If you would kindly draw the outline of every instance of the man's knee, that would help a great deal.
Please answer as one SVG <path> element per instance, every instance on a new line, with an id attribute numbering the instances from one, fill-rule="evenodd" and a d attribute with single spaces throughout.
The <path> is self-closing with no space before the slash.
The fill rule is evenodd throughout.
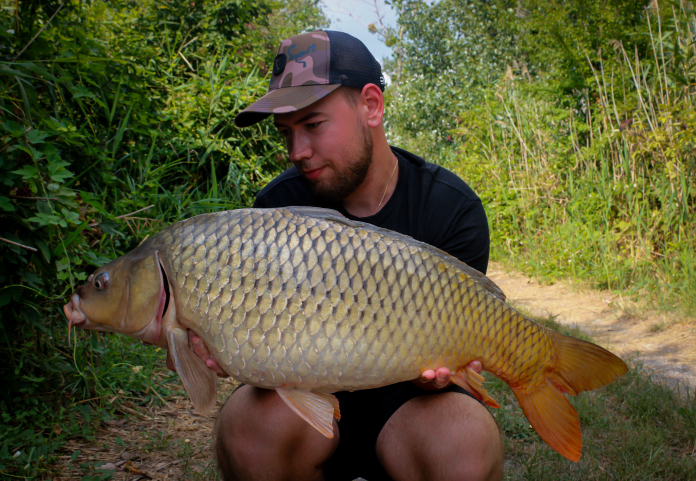
<path id="1" fill-rule="evenodd" d="M 244 406 L 248 402 L 248 393 L 244 391 L 254 388 L 243 386 L 230 395 L 220 410 L 217 417 L 214 436 L 215 450 L 219 468 L 225 481 L 240 478 L 234 473 L 240 471 L 236 468 L 240 465 L 244 466 L 253 463 L 252 455 L 254 450 L 246 451 L 253 445 L 253 439 L 245 438 L 244 434 L 248 429 L 248 418 L 242 415 Z"/>
<path id="2" fill-rule="evenodd" d="M 287 480 L 294 477 L 286 475 L 290 472 L 297 472 L 300 479 L 311 479 L 315 477 L 313 472 L 335 449 L 334 440 L 327 440 L 285 405 L 275 391 L 243 386 L 230 396 L 221 409 L 216 424 L 215 449 L 219 467 L 225 480 L 274 478 L 274 473 L 283 471 Z"/>
<path id="3" fill-rule="evenodd" d="M 282 402 L 274 391 L 256 388 L 246 385 L 234 392 L 227 400 L 219 412 L 215 430 L 215 448 L 218 464 L 223 474 L 223 479 L 236 479 L 241 476 L 232 476 L 232 473 L 245 473 L 251 470 L 271 454 L 277 443 L 283 441 L 283 436 L 286 431 L 283 427 L 293 424 L 294 419 L 285 415 Z"/>
<path id="4" fill-rule="evenodd" d="M 471 398 L 453 392 L 447 394 L 422 396 L 409 401 L 396 412 L 385 426 L 378 440 L 378 456 L 389 473 L 397 480 L 417 479 L 502 480 L 503 442 L 497 425 L 487 409 Z"/>
<path id="5" fill-rule="evenodd" d="M 466 462 L 462 457 L 462 453 L 451 451 L 451 456 L 454 460 L 459 456 L 462 462 L 454 464 L 459 473 L 455 473 L 455 479 L 480 480 L 499 480 L 503 478 L 504 445 L 501 433 L 493 417 L 484 407 L 479 404 L 481 409 L 477 409 L 467 419 L 463 440 L 459 445 L 466 453 Z"/>

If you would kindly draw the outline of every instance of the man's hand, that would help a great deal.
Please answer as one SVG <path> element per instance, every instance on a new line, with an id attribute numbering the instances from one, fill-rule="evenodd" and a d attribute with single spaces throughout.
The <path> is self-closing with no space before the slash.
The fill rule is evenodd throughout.
<path id="1" fill-rule="evenodd" d="M 188 331 L 189 339 L 189 345 L 195 354 L 205 362 L 207 367 L 215 372 L 220 377 L 230 377 L 213 358 L 207 348 L 207 347 L 199 337 L 191 331 Z M 177 371 L 168 349 L 166 364 L 169 369 L 173 371 Z"/>
<path id="2" fill-rule="evenodd" d="M 451 371 L 447 368 L 443 367 L 436 370 L 426 370 L 422 372 L 420 377 L 412 381 L 414 384 L 422 389 L 429 391 L 435 391 L 443 389 L 452 384 L 451 377 Z M 482 369 L 481 361 L 475 360 L 470 362 L 468 366 L 477 373 L 480 373 Z M 478 394 L 465 382 L 463 388 L 470 392 L 475 396 Z"/>

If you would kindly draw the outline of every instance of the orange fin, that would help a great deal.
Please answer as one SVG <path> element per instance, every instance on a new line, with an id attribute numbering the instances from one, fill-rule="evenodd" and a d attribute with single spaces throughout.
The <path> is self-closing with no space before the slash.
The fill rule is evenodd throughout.
<path id="1" fill-rule="evenodd" d="M 594 344 L 574 338 L 550 330 L 547 331 L 554 341 L 557 349 L 556 365 L 551 371 L 543 384 L 528 391 L 525 385 L 512 388 L 527 418 L 534 429 L 546 443 L 560 454 L 576 463 L 579 459 L 582 443 L 580 429 L 580 425 L 577 413 L 564 394 L 576 395 L 581 392 L 599 388 L 613 381 L 628 370 L 626 363 L 610 352 Z"/>
<path id="2" fill-rule="evenodd" d="M 563 456 L 570 460 L 575 462 L 579 461 L 582 444 L 579 419 L 576 411 L 562 392 L 548 379 L 545 383 L 530 394 L 513 390 L 525 415 L 534 429 L 549 446 Z"/>
<path id="3" fill-rule="evenodd" d="M 548 331 L 556 344 L 558 352 L 558 361 L 556 367 L 551 375 L 553 381 L 559 385 L 563 391 L 574 396 L 580 392 L 596 389 L 610 383 L 627 372 L 628 368 L 625 362 L 612 353 L 597 345 L 558 333 L 554 331 Z"/>
<path id="4" fill-rule="evenodd" d="M 276 388 L 276 391 L 284 402 L 303 419 L 322 434 L 328 438 L 333 438 L 333 418 L 340 419 L 340 412 L 338 400 L 333 394 L 300 390 L 280 388 Z"/>
<path id="5" fill-rule="evenodd" d="M 452 376 L 452 381 L 456 384 L 464 389 L 468 389 L 465 383 L 466 381 L 472 390 L 473 389 L 480 397 L 487 406 L 495 408 L 499 408 L 500 406 L 496 401 L 491 398 L 486 389 L 484 389 L 482 385 L 485 379 L 482 375 L 474 371 L 468 365 L 463 369 L 457 370 Z"/>

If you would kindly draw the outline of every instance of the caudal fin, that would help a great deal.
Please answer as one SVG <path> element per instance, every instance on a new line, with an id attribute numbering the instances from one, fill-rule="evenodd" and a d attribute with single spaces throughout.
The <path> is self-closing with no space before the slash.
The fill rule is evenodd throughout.
<path id="1" fill-rule="evenodd" d="M 599 388 L 611 382 L 621 375 L 627 372 L 627 365 L 619 358 L 610 352 L 594 344 L 557 333 L 553 331 L 549 331 L 556 344 L 558 351 L 558 359 L 555 369 L 550 372 L 545 382 L 540 386 L 536 386 L 530 391 L 523 386 L 512 388 L 525 415 L 534 429 L 545 442 L 560 454 L 576 463 L 579 459 L 582 444 L 578 414 L 563 393 L 576 395 L 580 392 Z"/>

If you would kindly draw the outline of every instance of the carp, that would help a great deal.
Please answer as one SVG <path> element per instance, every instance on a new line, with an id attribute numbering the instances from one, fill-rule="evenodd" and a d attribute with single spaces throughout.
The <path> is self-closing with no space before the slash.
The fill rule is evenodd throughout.
<path id="1" fill-rule="evenodd" d="M 449 368 L 455 384 L 468 383 L 490 407 L 499 407 L 482 386 L 483 377 L 466 366 L 473 360 L 480 360 L 484 369 L 509 384 L 532 427 L 549 446 L 570 460 L 579 461 L 582 442 L 578 414 L 565 396 L 604 386 L 628 370 L 624 361 L 597 345 L 557 333 L 535 323 L 506 304 L 503 292 L 486 276 L 440 250 L 401 234 L 345 218 L 336 211 L 310 207 L 292 207 L 275 209 L 246 209 L 199 215 L 171 225 L 125 255 L 97 269 L 63 307 L 70 327 L 122 333 L 169 350 L 177 371 L 197 411 L 207 413 L 216 402 L 216 376 L 188 345 L 188 329 L 200 336 L 221 368 L 239 382 L 276 391 L 289 407 L 328 438 L 333 436 L 332 420 L 341 416 L 334 392 L 374 388 L 417 378 L 425 369 Z"/>

